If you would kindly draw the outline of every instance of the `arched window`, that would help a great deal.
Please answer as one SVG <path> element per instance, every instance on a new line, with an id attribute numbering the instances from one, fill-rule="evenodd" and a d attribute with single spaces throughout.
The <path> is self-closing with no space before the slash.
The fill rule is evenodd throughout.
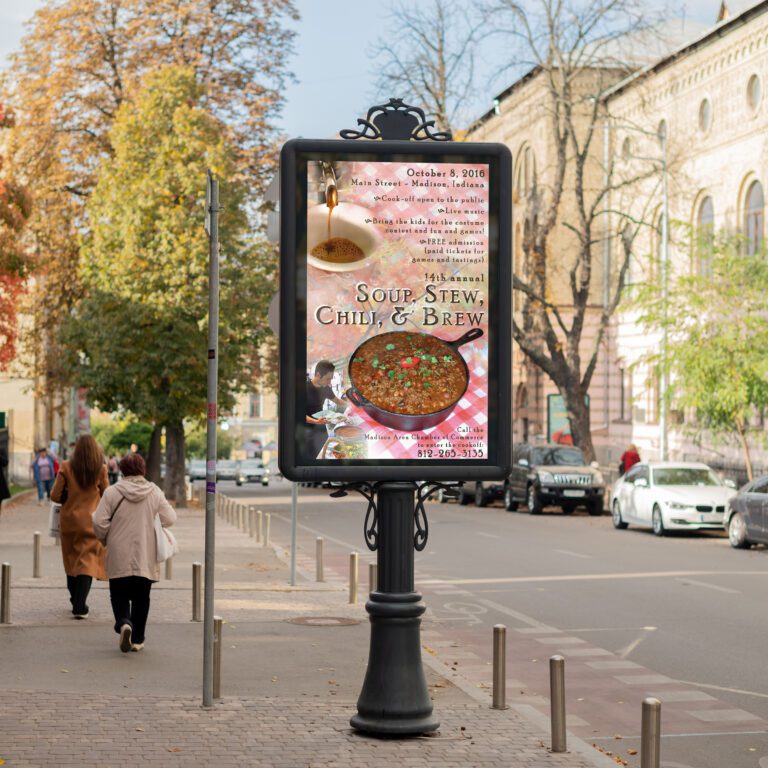
<path id="1" fill-rule="evenodd" d="M 701 277 L 712 278 L 712 262 L 714 238 L 714 208 L 711 196 L 707 196 L 700 202 L 696 218 L 696 248 L 697 266 L 696 273 Z"/>
<path id="2" fill-rule="evenodd" d="M 536 170 L 535 169 L 535 158 L 531 147 L 526 145 L 521 152 L 518 159 L 517 194 L 520 199 L 525 198 L 531 190 L 534 184 Z"/>
<path id="3" fill-rule="evenodd" d="M 522 256 L 522 234 L 519 221 L 515 226 L 514 233 L 514 249 L 513 272 L 516 276 L 523 277 L 522 272 L 523 261 Z"/>
<path id="4" fill-rule="evenodd" d="M 762 185 L 759 181 L 754 181 L 750 186 L 747 193 L 745 204 L 745 224 L 744 228 L 747 240 L 747 255 L 753 255 L 759 252 L 764 238 L 764 197 Z"/>

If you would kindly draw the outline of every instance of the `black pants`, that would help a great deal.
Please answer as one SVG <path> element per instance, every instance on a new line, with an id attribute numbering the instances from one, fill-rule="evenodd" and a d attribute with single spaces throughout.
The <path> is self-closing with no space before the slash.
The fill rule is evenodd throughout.
<path id="1" fill-rule="evenodd" d="M 143 643 L 145 639 L 145 630 L 150 604 L 150 591 L 153 582 L 144 577 L 135 576 L 110 579 L 110 598 L 115 620 L 114 630 L 119 633 L 122 625 L 129 624 L 132 628 L 132 643 Z"/>
<path id="2" fill-rule="evenodd" d="M 77 576 L 67 576 L 67 585 L 70 595 L 70 601 L 72 604 L 72 614 L 83 615 L 88 614 L 87 598 L 91 588 L 92 582 L 92 577 L 87 575 L 79 575 Z"/>

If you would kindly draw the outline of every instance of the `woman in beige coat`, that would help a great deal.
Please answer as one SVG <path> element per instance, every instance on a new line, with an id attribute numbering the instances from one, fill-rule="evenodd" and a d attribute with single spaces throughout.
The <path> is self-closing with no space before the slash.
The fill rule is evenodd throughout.
<path id="1" fill-rule="evenodd" d="M 107 474 L 100 446 L 91 435 L 83 435 L 77 440 L 71 460 L 62 463 L 51 492 L 51 499 L 55 502 L 63 502 L 60 517 L 60 536 L 62 555 L 73 614 L 76 619 L 85 619 L 90 611 L 86 601 L 94 578 L 104 581 L 107 577 L 105 567 L 105 549 L 95 536 L 92 521 L 92 514 L 108 485 Z"/>
<path id="2" fill-rule="evenodd" d="M 161 489 L 145 479 L 146 467 L 143 458 L 137 453 L 126 455 L 119 463 L 122 479 L 107 489 L 93 516 L 93 526 L 96 536 L 107 545 L 107 570 L 110 586 L 110 597 L 115 620 L 114 630 L 120 635 L 119 648 L 124 652 L 142 650 L 145 639 L 145 630 L 150 604 L 150 592 L 152 583 L 159 580 L 154 524 L 154 517 L 158 514 L 163 527 L 170 527 L 176 520 L 176 512 L 168 503 Z"/>

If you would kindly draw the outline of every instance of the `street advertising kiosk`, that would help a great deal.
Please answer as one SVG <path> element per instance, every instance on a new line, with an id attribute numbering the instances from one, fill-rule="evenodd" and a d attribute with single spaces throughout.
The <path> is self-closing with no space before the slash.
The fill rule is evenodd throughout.
<path id="1" fill-rule="evenodd" d="M 458 481 L 502 479 L 507 473 L 511 448 L 511 157 L 505 145 L 451 141 L 449 134 L 436 132 L 421 110 L 395 100 L 370 109 L 359 130 L 341 131 L 342 140 L 291 140 L 281 153 L 280 390 L 279 465 L 284 476 L 296 482 L 336 481 L 342 484 L 333 495 L 360 492 L 368 502 L 364 531 L 367 544 L 379 557 L 378 584 L 367 605 L 372 624 L 370 664 L 352 727 L 375 733 L 413 734 L 436 729 L 420 658 L 419 625 L 424 606 L 413 585 L 413 551 L 425 548 L 428 530 L 424 501 L 440 487 L 450 492 Z"/>

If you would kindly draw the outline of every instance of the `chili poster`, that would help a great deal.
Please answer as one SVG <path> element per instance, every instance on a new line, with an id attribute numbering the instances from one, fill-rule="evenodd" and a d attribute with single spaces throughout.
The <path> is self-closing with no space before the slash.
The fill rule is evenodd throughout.
<path id="1" fill-rule="evenodd" d="M 306 395 L 305 404 L 304 457 L 310 460 L 484 461 L 489 457 L 489 338 L 490 304 L 489 211 L 490 169 L 487 163 L 473 162 L 338 160 L 331 155 L 306 163 Z"/>

